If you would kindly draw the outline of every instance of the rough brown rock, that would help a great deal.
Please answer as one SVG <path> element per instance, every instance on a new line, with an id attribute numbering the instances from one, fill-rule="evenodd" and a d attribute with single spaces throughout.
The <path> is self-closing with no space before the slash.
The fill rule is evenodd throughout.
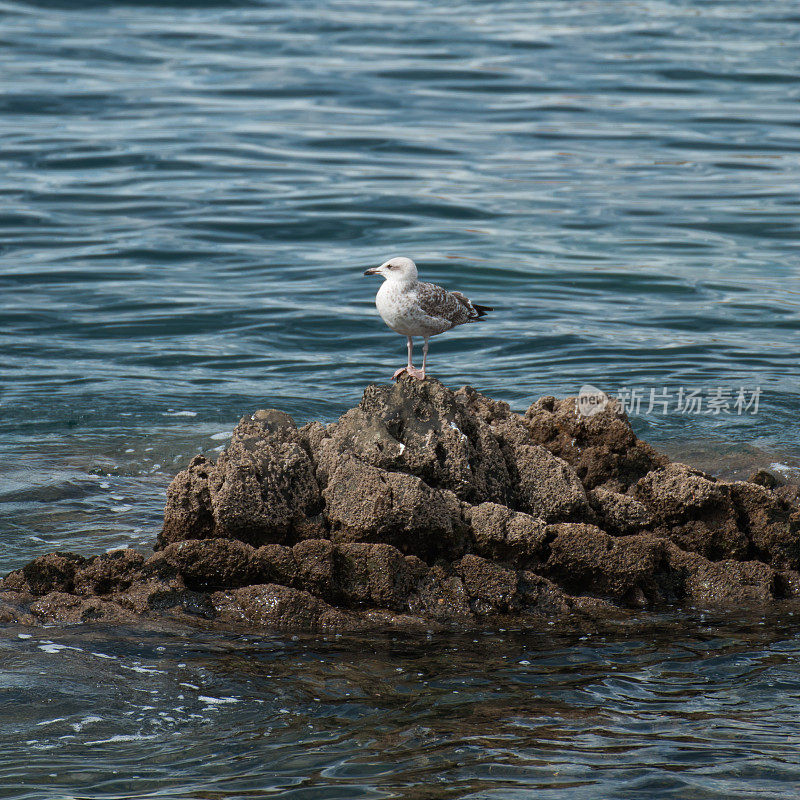
<path id="1" fill-rule="evenodd" d="M 416 475 L 431 487 L 450 490 L 460 499 L 475 503 L 487 500 L 507 502 L 511 483 L 503 453 L 490 428 L 479 418 L 464 412 L 454 393 L 435 380 L 418 381 L 407 377 L 390 386 L 368 386 L 358 407 L 348 412 L 330 428 L 315 450 L 319 478 L 323 484 L 330 478 L 343 458 L 351 455 L 365 463 L 384 470 Z"/>
<path id="2" fill-rule="evenodd" d="M 350 543 L 338 545 L 335 550 L 335 578 L 337 599 L 347 605 L 380 607 L 398 611 L 407 610 L 409 597 L 419 579 L 427 573 L 427 565 L 415 556 L 405 556 L 394 547 L 384 544 Z"/>
<path id="3" fill-rule="evenodd" d="M 543 520 L 521 512 L 516 512 L 500 504 L 487 502 L 467 509 L 465 516 L 470 524 L 476 553 L 490 559 L 526 564 L 531 561 L 542 560 L 544 556 L 547 533 L 547 523 Z"/>
<path id="4" fill-rule="evenodd" d="M 484 614 L 496 611 L 507 613 L 514 611 L 518 605 L 517 591 L 518 579 L 517 573 L 476 555 L 466 555 L 454 565 L 455 572 L 462 578 L 465 591 L 470 600 L 471 610 L 479 614 Z"/>
<path id="5" fill-rule="evenodd" d="M 231 624 L 254 626 L 271 629 L 296 629 L 314 631 L 336 631 L 361 627 L 357 618 L 329 605 L 309 592 L 273 584 L 248 586 L 232 591 L 214 593 L 211 598 L 216 612 L 220 619 Z"/>
<path id="6" fill-rule="evenodd" d="M 214 466 L 201 457 L 195 457 L 187 470 L 177 476 L 170 484 L 163 528 L 158 541 L 160 547 L 185 539 L 230 538 L 258 545 L 324 534 L 324 522 L 320 516 L 322 501 L 312 461 L 291 417 L 277 410 L 263 410 L 242 419 L 234 431 L 230 444 Z"/>
<path id="7" fill-rule="evenodd" d="M 588 418 L 577 413 L 576 398 L 571 397 L 560 400 L 550 397 L 544 397 L 531 405 L 524 416 L 527 427 L 533 440 L 564 460 L 573 467 L 587 490 L 600 486 L 622 492 L 649 472 L 668 463 L 668 458 L 636 437 L 624 412 L 618 411 L 616 403 L 611 402 L 600 412 Z"/>
<path id="8" fill-rule="evenodd" d="M 163 547 L 172 542 L 188 539 L 204 539 L 214 536 L 215 526 L 209 486 L 209 474 L 213 473 L 215 484 L 217 480 L 216 467 L 203 456 L 199 455 L 193 458 L 186 469 L 178 473 L 168 486 L 163 528 L 158 538 L 158 546 Z"/>
<path id="9" fill-rule="evenodd" d="M 243 586 L 253 583 L 257 575 L 253 558 L 254 548 L 242 542 L 223 538 L 183 541 L 169 545 L 147 562 L 150 569 L 155 571 L 167 567 L 175 571 L 183 580 L 187 588 L 202 591 Z"/>
<path id="10" fill-rule="evenodd" d="M 647 507 L 636 499 L 627 495 L 596 487 L 588 492 L 589 502 L 597 517 L 599 525 L 606 531 L 615 535 L 625 535 L 639 533 L 649 528 L 653 522 L 653 518 Z"/>
<path id="11" fill-rule="evenodd" d="M 414 614 L 445 622 L 466 622 L 473 618 L 470 606 L 470 599 L 462 579 L 442 566 L 437 565 L 430 569 L 419 583 L 416 590 L 409 599 L 409 610 Z"/>
<path id="12" fill-rule="evenodd" d="M 394 545 L 404 553 L 417 555 L 429 561 L 438 557 L 453 558 L 464 551 L 466 526 L 461 522 L 461 508 L 454 492 L 432 488 L 417 476 L 392 472 L 377 468 L 353 458 L 349 458 L 336 469 L 323 493 L 326 503 L 326 513 L 331 529 L 331 537 L 338 542 L 380 542 Z"/>
<path id="13" fill-rule="evenodd" d="M 125 591 L 136 581 L 142 579 L 145 559 L 141 553 L 131 549 L 122 549 L 92 557 L 79 566 L 75 573 L 73 590 L 75 594 L 88 596 L 108 594 Z"/>
<path id="14" fill-rule="evenodd" d="M 770 564 L 775 567 L 796 570 L 800 568 L 800 509 L 793 506 L 779 495 L 766 488 L 747 482 L 730 483 L 731 499 L 738 513 L 738 522 L 751 543 L 751 549 L 755 557 Z"/>
<path id="15" fill-rule="evenodd" d="M 669 562 L 683 588 L 683 597 L 687 600 L 706 605 L 737 605 L 741 607 L 750 607 L 772 601 L 779 592 L 778 577 L 774 569 L 763 563 L 754 561 L 742 562 L 728 559 L 716 562 L 710 562 L 694 553 L 687 553 L 674 546 L 669 549 Z"/>
<path id="16" fill-rule="evenodd" d="M 653 531 L 673 541 L 685 550 L 698 553 L 711 560 L 730 558 L 742 560 L 748 558 L 749 546 L 747 533 L 740 528 L 737 510 L 732 500 L 730 485 L 682 464 L 672 463 L 664 468 L 652 471 L 638 481 L 633 490 L 634 496 L 646 506 L 653 516 Z"/>
<path id="17" fill-rule="evenodd" d="M 571 592 L 598 595 L 634 606 L 671 599 L 677 596 L 670 574 L 666 541 L 649 535 L 618 537 L 610 536 L 593 525 L 562 523 L 550 527 L 555 537 L 550 544 L 550 556 L 545 566 L 546 575 Z"/>
<path id="18" fill-rule="evenodd" d="M 142 617 L 208 626 L 331 631 L 393 627 L 419 631 L 512 618 L 536 625 L 536 618 L 550 616 L 590 621 L 622 610 L 674 603 L 747 606 L 800 597 L 800 490 L 764 472 L 747 482 L 728 483 L 667 459 L 635 437 L 625 416 L 610 407 L 589 418 L 577 415 L 574 399 L 543 398 L 521 415 L 468 387 L 453 393 L 436 381 L 405 378 L 393 386 L 368 388 L 359 406 L 332 424 L 310 423 L 298 431 L 290 417 L 277 411 L 260 411 L 242 420 L 216 464 L 198 456 L 171 483 L 156 553 L 148 558 L 131 549 L 86 558 L 66 552 L 43 555 L 0 581 L 0 621 L 28 624 L 95 621 L 127 624 Z"/>
<path id="19" fill-rule="evenodd" d="M 52 592 L 70 593 L 74 591 L 75 575 L 78 569 L 85 563 L 86 559 L 82 556 L 67 552 L 55 552 L 38 557 L 19 570 L 10 573 L 3 582 L 3 590 L 42 595 Z"/>
<path id="20" fill-rule="evenodd" d="M 516 502 L 519 510 L 549 522 L 578 520 L 584 520 L 591 516 L 585 491 L 576 473 L 565 461 L 555 456 L 544 448 L 537 445 L 520 444 L 513 447 L 513 473 L 516 484 Z"/>

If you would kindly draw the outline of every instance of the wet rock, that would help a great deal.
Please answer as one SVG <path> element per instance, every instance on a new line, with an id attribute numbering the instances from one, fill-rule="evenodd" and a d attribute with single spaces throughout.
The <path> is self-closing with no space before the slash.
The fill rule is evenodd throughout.
<path id="1" fill-rule="evenodd" d="M 292 548 L 292 553 L 297 565 L 297 571 L 295 580 L 298 585 L 317 595 L 328 598 L 332 593 L 333 581 L 333 562 L 334 546 L 329 540 L 310 540 L 299 543 Z"/>
<path id="2" fill-rule="evenodd" d="M 289 586 L 294 585 L 297 579 L 298 567 L 292 548 L 276 544 L 269 544 L 258 548 L 253 554 L 253 568 L 256 575 L 255 583 L 263 584 L 270 583 L 278 583 Z"/>
<path id="3" fill-rule="evenodd" d="M 467 622 L 473 618 L 468 595 L 462 579 L 442 566 L 438 565 L 432 567 L 418 584 L 417 589 L 408 600 L 410 613 L 445 622 Z"/>
<path id="4" fill-rule="evenodd" d="M 516 512 L 505 506 L 495 503 L 487 502 L 467 509 L 467 516 L 470 524 L 476 553 L 487 558 L 521 564 L 542 560 L 544 556 L 547 533 L 547 523 L 543 520 L 521 512 Z"/>
<path id="5" fill-rule="evenodd" d="M 601 411 L 590 417 L 583 416 L 577 412 L 577 398 L 571 397 L 560 400 L 550 397 L 544 397 L 531 405 L 524 416 L 526 425 L 533 441 L 567 462 L 576 472 L 586 489 L 601 487 L 623 492 L 649 472 L 667 464 L 669 459 L 636 437 L 625 414 L 616 410 L 616 403 L 610 403 Z"/>
<path id="6" fill-rule="evenodd" d="M 481 557 L 473 555 L 467 555 L 454 565 L 455 572 L 463 579 L 463 585 L 470 602 L 471 610 L 479 614 L 487 614 L 493 612 L 510 613 L 518 607 L 517 590 L 518 578 L 517 573 Z"/>
<path id="7" fill-rule="evenodd" d="M 428 566 L 415 556 L 405 556 L 393 546 L 383 544 L 350 543 L 337 545 L 335 549 L 335 565 L 334 569 L 337 600 L 349 606 L 371 606 L 399 611 L 407 610 L 409 597 L 419 580 L 427 573 Z"/>
<path id="8" fill-rule="evenodd" d="M 183 580 L 187 588 L 202 591 L 243 586 L 253 583 L 257 573 L 254 558 L 254 548 L 242 542 L 223 538 L 183 541 L 169 545 L 146 562 L 151 570 L 161 570 L 165 567 L 172 568 Z"/>
<path id="9" fill-rule="evenodd" d="M 574 599 L 568 595 L 552 581 L 530 571 L 522 571 L 519 576 L 517 586 L 517 591 L 521 608 L 529 613 L 535 612 L 544 616 L 565 616 L 571 613 L 575 606 Z"/>
<path id="10" fill-rule="evenodd" d="M 800 568 L 800 511 L 785 500 L 764 487 L 748 482 L 738 482 L 730 484 L 731 498 L 739 516 L 739 521 L 751 544 L 751 548 L 756 557 L 778 568 L 795 569 Z"/>
<path id="11" fill-rule="evenodd" d="M 588 493 L 589 501 L 592 508 L 597 516 L 599 525 L 606 531 L 615 535 L 627 535 L 641 532 L 651 526 L 653 519 L 651 514 L 645 505 L 634 498 L 627 495 L 600 488 L 595 488 Z"/>
<path id="12" fill-rule="evenodd" d="M 84 557 L 68 552 L 55 552 L 38 557 L 22 568 L 9 574 L 3 582 L 2 589 L 8 591 L 13 591 L 27 593 L 34 595 L 44 595 L 50 592 L 71 593 L 74 589 L 76 571 L 87 561 Z"/>
<path id="13" fill-rule="evenodd" d="M 216 613 L 220 619 L 231 624 L 254 626 L 271 630 L 280 629 L 318 631 L 333 631 L 358 629 L 361 625 L 357 618 L 333 607 L 308 592 L 276 584 L 249 586 L 232 591 L 214 593 L 211 598 Z"/>
<path id="14" fill-rule="evenodd" d="M 764 487 L 768 489 L 774 489 L 780 486 L 784 483 L 780 478 L 767 470 L 759 469 L 748 479 L 748 483 L 753 483 Z"/>
<path id="15" fill-rule="evenodd" d="M 208 592 L 188 589 L 178 576 L 167 580 L 151 577 L 140 583 L 133 584 L 127 591 L 113 596 L 114 600 L 121 606 L 137 615 L 160 619 L 164 618 L 184 620 L 188 621 L 213 619 L 216 614 Z"/>
<path id="16" fill-rule="evenodd" d="M 439 557 L 451 559 L 464 551 L 466 526 L 462 521 L 460 504 L 452 491 L 431 488 L 418 477 L 402 473 L 395 473 L 377 468 L 353 458 L 348 458 L 334 472 L 323 494 L 326 502 L 326 515 L 330 525 L 332 539 L 337 542 L 379 542 L 393 545 L 406 554 L 413 554 L 430 561 Z"/>
<path id="17" fill-rule="evenodd" d="M 742 560 L 748 558 L 749 548 L 747 534 L 740 529 L 737 510 L 732 500 L 730 486 L 686 465 L 673 463 L 666 467 L 650 472 L 637 483 L 633 490 L 634 496 L 648 508 L 653 518 L 653 531 L 673 541 L 685 550 L 698 553 L 711 560 L 730 558 Z"/>
<path id="18" fill-rule="evenodd" d="M 649 535 L 612 537 L 592 525 L 563 523 L 549 527 L 554 538 L 550 544 L 550 556 L 545 566 L 546 575 L 572 593 L 598 595 L 616 600 L 626 605 L 638 606 L 645 602 L 658 602 L 679 596 L 669 566 L 666 541 Z"/>
<path id="19" fill-rule="evenodd" d="M 132 622 L 136 619 L 136 615 L 115 602 L 94 597 L 79 597 L 70 593 L 54 591 L 38 598 L 30 606 L 30 613 L 41 622 L 55 622 L 71 624 L 86 622 L 100 622 L 120 624 Z"/>
<path id="20" fill-rule="evenodd" d="M 752 606 L 769 602 L 775 598 L 778 580 L 775 570 L 765 564 L 754 561 L 741 562 L 729 559 L 715 562 L 711 562 L 694 553 L 687 553 L 673 546 L 669 552 L 670 564 L 683 588 L 682 594 L 685 599 L 702 604 Z"/>
<path id="21" fill-rule="evenodd" d="M 534 625 L 543 617 L 590 621 L 664 603 L 746 606 L 800 597 L 800 489 L 760 472 L 748 482 L 727 483 L 681 464 L 674 464 L 635 437 L 626 418 L 610 406 L 589 418 L 576 413 L 574 399 L 542 398 L 523 415 L 467 386 L 454 393 L 436 381 L 404 379 L 392 386 L 368 387 L 360 404 L 332 424 L 310 423 L 298 431 L 290 417 L 278 411 L 260 411 L 242 420 L 216 464 L 199 455 L 170 485 L 157 552 L 149 559 L 130 549 L 87 558 L 66 552 L 43 555 L 0 581 L 0 621 L 25 623 L 129 622 L 147 617 L 203 626 L 338 631 L 385 627 L 421 631 L 515 619 Z"/>
<path id="22" fill-rule="evenodd" d="M 14 591 L 10 590 L 0 590 L 0 624 L 6 624 L 15 623 L 20 625 L 31 626 L 36 625 L 38 621 L 28 609 L 30 604 L 31 596 L 27 593 Z"/>
<path id="23" fill-rule="evenodd" d="M 131 549 L 122 549 L 92 557 L 85 562 L 75 571 L 73 590 L 75 594 L 84 596 L 105 595 L 126 590 L 136 581 L 142 578 L 145 559 L 142 554 Z"/>

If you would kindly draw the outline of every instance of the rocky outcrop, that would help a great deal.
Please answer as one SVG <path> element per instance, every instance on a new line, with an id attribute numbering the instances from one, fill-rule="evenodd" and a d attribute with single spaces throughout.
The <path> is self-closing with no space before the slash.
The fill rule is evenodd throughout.
<path id="1" fill-rule="evenodd" d="M 611 405 L 588 418 L 577 413 L 575 399 L 541 398 L 522 415 L 466 386 L 455 393 L 436 381 L 404 378 L 391 386 L 368 386 L 360 404 L 329 425 L 314 422 L 299 429 L 285 413 L 268 409 L 243 418 L 215 464 L 199 455 L 169 485 L 162 529 L 151 556 L 126 549 L 89 558 L 61 552 L 39 557 L 0 583 L 0 619 L 24 622 L 132 621 L 143 616 L 177 619 L 207 625 L 328 630 L 479 624 L 481 620 L 514 618 L 520 625 L 551 617 L 589 618 L 675 603 L 750 605 L 800 597 L 800 491 L 763 471 L 748 482 L 728 483 L 668 459 L 635 436 L 626 417 Z"/>

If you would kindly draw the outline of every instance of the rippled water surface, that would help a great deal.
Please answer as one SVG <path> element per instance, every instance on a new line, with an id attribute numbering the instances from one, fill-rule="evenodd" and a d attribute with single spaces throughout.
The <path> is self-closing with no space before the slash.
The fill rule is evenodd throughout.
<path id="1" fill-rule="evenodd" d="M 238 637 L 207 639 L 199 635 L 91 630 L 9 631 L 0 646 L 3 668 L 0 684 L 0 798 L 44 798 L 304 798 L 587 798 L 676 798 L 785 800 L 798 797 L 800 737 L 796 723 L 800 692 L 800 642 L 785 616 L 741 622 L 647 620 L 580 635 L 552 629 L 538 633 L 489 632 L 475 636 L 353 639 Z"/>
<path id="2" fill-rule="evenodd" d="M 299 420 L 332 420 L 357 401 L 366 383 L 385 380 L 404 360 L 404 342 L 384 327 L 371 304 L 378 285 L 360 273 L 396 253 L 413 256 L 425 276 L 497 308 L 487 321 L 432 340 L 430 369 L 450 387 L 468 383 L 521 409 L 541 394 L 573 395 L 582 385 L 639 392 L 644 401 L 631 415 L 638 432 L 679 458 L 729 476 L 768 465 L 798 475 L 800 257 L 800 14 L 794 3 L 780 1 L 524 2 L 79 2 L 0 3 L 0 565 L 3 573 L 54 547 L 89 553 L 123 545 L 149 546 L 158 527 L 166 482 L 192 454 L 220 449 L 238 417 L 259 407 L 279 406 Z M 682 633 L 674 639 L 616 631 L 604 640 L 478 640 L 364 644 L 238 640 L 53 632 L 22 640 L 9 630 L 0 667 L 4 715 L 0 791 L 11 797 L 344 797 L 631 797 L 796 797 L 797 643 L 791 629 L 762 633 L 755 622 L 746 633 Z M 678 392 L 730 393 L 729 409 L 720 414 L 676 412 Z M 760 392 L 758 412 L 737 414 L 732 404 L 741 389 Z M 667 415 L 648 408 L 649 391 L 671 394 Z"/>

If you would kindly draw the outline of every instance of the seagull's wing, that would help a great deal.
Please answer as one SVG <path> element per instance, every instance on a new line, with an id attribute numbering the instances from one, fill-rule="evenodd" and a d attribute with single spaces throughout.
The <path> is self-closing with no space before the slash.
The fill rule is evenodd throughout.
<path id="1" fill-rule="evenodd" d="M 417 295 L 418 302 L 423 312 L 432 317 L 443 319 L 450 323 L 451 327 L 470 322 L 475 322 L 492 309 L 486 306 L 476 306 L 463 294 L 456 291 L 450 292 L 435 284 L 422 282 L 418 284 Z"/>
<path id="2" fill-rule="evenodd" d="M 452 293 L 435 284 L 420 282 L 417 286 L 417 302 L 424 313 L 431 317 L 449 322 L 451 327 L 465 323 L 471 318 L 469 308 L 456 293 Z"/>

